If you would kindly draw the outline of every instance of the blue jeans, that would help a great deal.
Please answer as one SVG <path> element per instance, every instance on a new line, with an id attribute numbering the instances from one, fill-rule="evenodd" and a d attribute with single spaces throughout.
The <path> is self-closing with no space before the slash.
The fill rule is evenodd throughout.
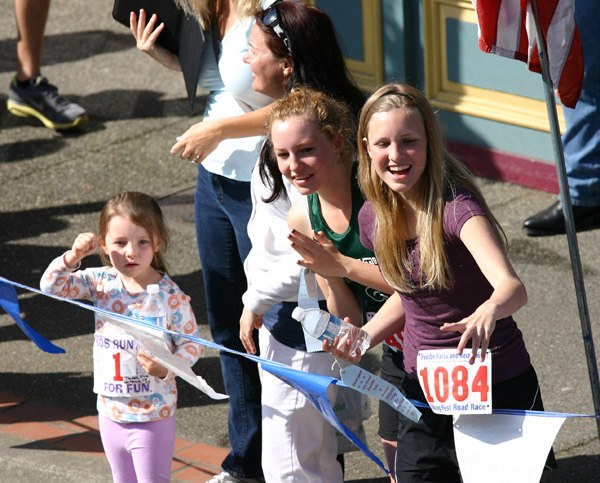
<path id="1" fill-rule="evenodd" d="M 239 321 L 243 307 L 241 298 L 246 289 L 246 280 L 242 262 L 248 254 L 251 246 L 246 229 L 252 207 L 249 182 L 240 182 L 210 173 L 200 165 L 198 175 L 195 196 L 195 212 L 197 240 L 204 283 L 208 320 L 213 340 L 219 344 L 241 352 L 246 352 L 239 338 Z M 245 358 L 227 353 L 220 353 L 220 363 L 225 387 L 230 402 L 228 426 L 231 450 L 222 464 L 223 469 L 238 477 L 257 477 L 262 475 L 261 462 L 261 397 L 260 382 L 256 363 Z"/>
<path id="2" fill-rule="evenodd" d="M 600 112 L 599 108 L 600 98 L 600 31 L 597 22 L 600 17 L 600 3 L 596 0 L 575 0 L 575 17 L 580 32 L 583 48 L 585 66 L 583 86 L 580 98 L 574 109 L 564 108 L 567 130 L 563 137 L 563 141 L 567 175 L 570 195 L 574 205 L 583 206 L 600 206 Z"/>

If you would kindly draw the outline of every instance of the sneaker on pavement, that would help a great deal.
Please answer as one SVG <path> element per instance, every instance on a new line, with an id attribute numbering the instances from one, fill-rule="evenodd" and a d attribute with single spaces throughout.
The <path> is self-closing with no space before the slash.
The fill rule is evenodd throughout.
<path id="1" fill-rule="evenodd" d="M 214 476 L 205 482 L 208 483 L 263 483 L 265 482 L 264 478 L 254 478 L 236 477 L 230 474 L 226 471 L 222 471 L 222 472 Z"/>
<path id="2" fill-rule="evenodd" d="M 18 84 L 15 77 L 11 83 L 8 94 L 7 107 L 11 114 L 22 117 L 37 117 L 47 128 L 58 130 L 70 129 L 78 126 L 87 121 L 86 111 L 80 105 L 68 101 L 59 95 L 56 86 L 50 84 L 45 77 L 37 76 L 31 80 L 27 86 L 23 87 Z"/>

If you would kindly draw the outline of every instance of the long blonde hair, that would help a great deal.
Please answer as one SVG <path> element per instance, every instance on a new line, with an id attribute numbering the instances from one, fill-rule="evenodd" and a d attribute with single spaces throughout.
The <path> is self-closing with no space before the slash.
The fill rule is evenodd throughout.
<path id="1" fill-rule="evenodd" d="M 175 0 L 178 6 L 184 10 L 187 14 L 195 16 L 198 20 L 203 30 L 207 30 L 214 22 L 216 16 L 218 4 L 220 0 Z M 247 18 L 255 15 L 260 8 L 260 0 L 233 0 L 236 15 L 241 19 Z"/>
<path id="2" fill-rule="evenodd" d="M 417 235 L 419 242 L 419 283 L 422 288 L 431 289 L 449 288 L 453 279 L 444 243 L 443 219 L 446 194 L 455 192 L 458 187 L 464 187 L 476 196 L 488 215 L 495 234 L 505 243 L 504 233 L 489 209 L 472 173 L 446 149 L 441 125 L 429 102 L 419 90 L 405 84 L 388 84 L 379 88 L 366 102 L 361 112 L 358 131 L 359 168 L 358 172 L 359 184 L 367 200 L 372 203 L 376 216 L 375 252 L 383 275 L 389 284 L 400 292 L 409 293 L 415 289 L 411 277 L 413 263 L 409 258 L 409 252 L 406 242 L 410 239 L 404 215 L 404 197 L 387 186 L 375 171 L 363 140 L 367 140 L 369 123 L 373 114 L 398 109 L 411 113 L 419 113 L 423 122 L 427 144 L 427 154 L 425 170 L 415 186 L 416 195 Z"/>

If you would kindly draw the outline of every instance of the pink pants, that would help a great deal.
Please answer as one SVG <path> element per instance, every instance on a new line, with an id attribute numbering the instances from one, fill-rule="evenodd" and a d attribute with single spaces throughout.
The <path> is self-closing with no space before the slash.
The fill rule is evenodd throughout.
<path id="1" fill-rule="evenodd" d="M 101 437 L 107 459 L 111 468 L 114 483 L 147 483 L 170 482 L 171 465 L 174 449 L 176 421 L 174 416 L 163 420 L 139 423 L 120 423 L 99 415 L 99 425 Z"/>

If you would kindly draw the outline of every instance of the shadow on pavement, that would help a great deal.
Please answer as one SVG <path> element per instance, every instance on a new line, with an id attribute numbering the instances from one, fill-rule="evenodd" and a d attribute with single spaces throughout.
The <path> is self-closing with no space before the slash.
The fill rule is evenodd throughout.
<path id="1" fill-rule="evenodd" d="M 380 478 L 371 478 L 361 479 L 345 480 L 344 479 L 345 483 L 389 483 L 390 479 L 386 477 L 382 477 Z"/>
<path id="2" fill-rule="evenodd" d="M 63 410 L 72 411 L 75 417 L 91 415 L 97 415 L 96 402 L 96 396 L 93 392 L 93 377 L 92 370 L 93 362 L 90 354 L 89 365 L 89 371 L 81 372 L 50 372 L 24 373 L 2 372 L 2 390 L 24 398 L 37 404 L 45 404 L 52 407 L 59 407 Z M 198 407 L 219 404 L 227 404 L 227 400 L 219 401 L 211 399 L 194 387 L 182 380 L 178 380 L 177 385 L 179 394 L 177 408 Z M 222 379 L 220 373 L 220 365 L 218 357 L 204 357 L 194 367 L 194 372 L 204 378 L 211 387 L 220 393 L 224 392 Z M 62 420 L 66 417 L 61 410 L 53 419 L 52 413 L 44 412 L 44 421 Z M 29 421 L 41 421 L 40 416 L 31 413 Z M 89 343 L 93 344 L 93 337 L 90 332 Z M 68 355 L 59 355 L 56 357 L 68 357 Z M 28 418 L 21 417 L 22 422 Z"/>
<path id="3" fill-rule="evenodd" d="M 89 372 L 83 373 L 76 372 L 24 373 L 2 372 L 2 390 L 25 398 L 29 401 L 33 401 L 37 404 L 47 404 L 54 407 L 59 407 L 63 410 L 72 411 L 76 416 L 97 415 L 96 398 L 93 392 L 92 359 L 89 363 Z M 47 421 L 52 421 L 51 412 L 43 412 L 43 418 Z M 61 411 L 56 414 L 55 420 L 63 420 L 66 415 Z M 31 421 L 40 421 L 40 416 L 34 413 L 29 416 Z M 90 344 L 93 339 L 90 333 Z M 24 422 L 27 418 L 20 417 Z"/>
<path id="4" fill-rule="evenodd" d="M 552 471 L 544 471 L 540 483 L 547 483 L 588 482 L 598 481 L 598 475 L 600 475 L 600 455 L 592 455 L 588 456 L 578 456 L 562 458 L 559 461 L 559 468 Z M 375 478 L 344 480 L 348 483 L 388 483 L 390 479 L 383 477 L 381 478 Z"/>
<path id="5" fill-rule="evenodd" d="M 586 456 L 577 456 L 560 458 L 558 461 L 558 469 L 544 472 L 540 481 L 542 483 L 588 482 L 599 481 L 600 476 L 600 455 L 590 455 Z"/>
<path id="6" fill-rule="evenodd" d="M 84 59 L 103 53 L 117 52 L 135 47 L 135 42 L 132 35 L 124 27 L 124 33 L 122 34 L 107 30 L 96 30 L 48 35 L 44 37 L 44 56 L 48 59 L 52 59 L 52 64 L 69 63 Z M 0 40 L 0 50 L 4 55 L 0 56 L 0 72 L 13 72 L 17 63 L 16 56 L 16 36 L 17 30 L 15 25 L 15 38 Z"/>
<path id="7" fill-rule="evenodd" d="M 11 447 L 16 449 L 37 450 L 57 451 L 72 452 L 78 452 L 84 454 L 94 453 L 101 456 L 105 456 L 102 445 L 99 439 L 99 433 L 95 430 L 87 430 L 89 431 L 79 432 L 75 437 L 79 443 L 83 438 L 97 443 L 94 445 L 86 444 L 84 447 L 79 444 L 71 444 L 66 447 L 64 445 L 64 441 L 69 439 L 69 437 L 54 437 L 39 439 L 26 443 L 18 445 L 14 445 Z M 60 443 L 62 439 L 63 444 Z"/>
<path id="8" fill-rule="evenodd" d="M 40 155 L 56 153 L 65 146 L 65 141 L 59 137 L 54 139 L 40 139 L 25 141 L 17 141 L 13 143 L 0 144 L 0 162 L 11 163 L 30 159 Z"/>
<path id="9" fill-rule="evenodd" d="M 76 215 L 90 213 L 99 213 L 105 201 L 96 201 L 94 202 L 72 204 L 36 209 L 31 209 L 19 211 L 8 211 L 0 212 L 0 244 L 5 244 L 9 242 L 32 237 L 45 233 L 53 233 L 62 230 L 69 225 L 65 220 L 61 220 L 60 217 L 68 215 Z M 27 249 L 21 246 L 6 245 L 0 248 L 3 252 L 7 250 L 6 256 L 10 250 Z M 37 247 L 29 245 L 31 251 Z M 13 253 L 13 257 L 19 253 Z M 45 258 L 41 260 L 51 261 Z M 57 248 L 57 253 L 61 249 Z"/>
<path id="10" fill-rule="evenodd" d="M 161 92 L 146 90 L 139 90 L 115 89 L 98 92 L 87 96 L 68 96 L 69 100 L 84 106 L 89 116 L 89 122 L 77 128 L 65 131 L 54 131 L 56 137 L 50 140 L 44 139 L 33 139 L 26 141 L 19 141 L 0 145 L 0 162 L 13 162 L 54 153 L 64 146 L 64 138 L 81 136 L 91 132 L 101 131 L 105 129 L 105 123 L 110 121 L 169 117 L 173 116 L 188 117 L 195 117 L 204 110 L 205 96 L 199 96 L 194 111 L 190 111 L 187 99 L 183 98 L 163 100 Z M 2 129 L 19 128 L 25 124 L 32 127 L 38 127 L 42 130 L 47 130 L 38 119 L 16 117 L 5 111 L 0 114 L 0 125 Z M 7 95 L 0 95 L 0 103 L 5 104 Z"/>

